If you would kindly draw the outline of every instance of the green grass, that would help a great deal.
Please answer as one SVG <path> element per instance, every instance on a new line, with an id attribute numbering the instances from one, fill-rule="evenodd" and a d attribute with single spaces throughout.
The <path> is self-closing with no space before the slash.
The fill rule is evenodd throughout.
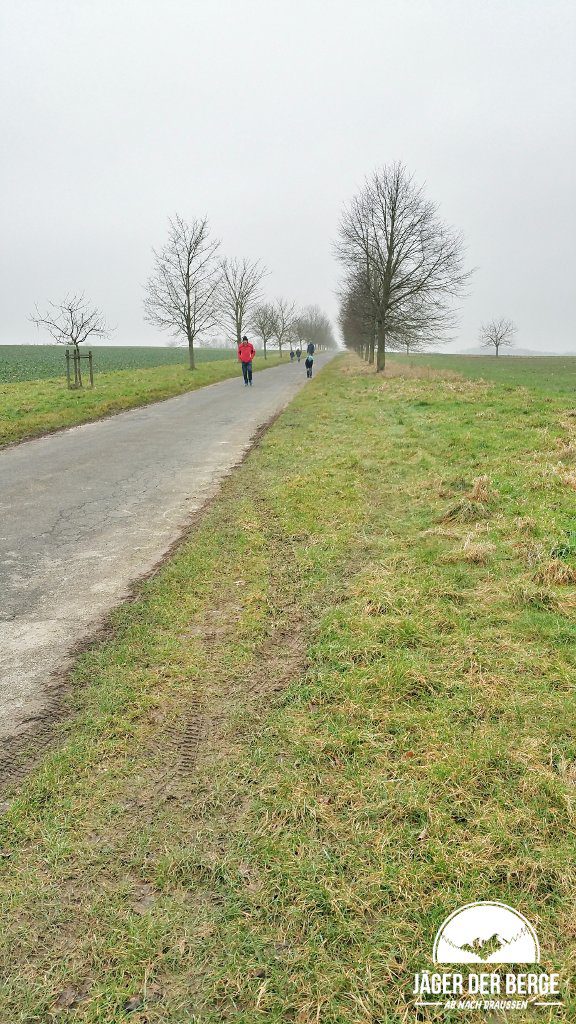
<path id="1" fill-rule="evenodd" d="M 121 370 L 96 374 L 94 389 L 69 390 L 62 378 L 25 381 L 0 385 L 0 446 L 41 435 L 48 432 L 101 418 L 122 411 L 180 394 L 238 375 L 240 371 L 238 360 L 227 352 L 228 358 L 202 359 L 194 371 L 190 371 L 185 363 Z M 270 355 L 265 363 L 260 355 L 254 363 L 255 370 L 276 366 L 280 363 L 279 355 Z"/>
<path id="2" fill-rule="evenodd" d="M 42 345 L 0 345 L 0 384 L 60 377 L 63 381 L 66 375 L 65 346 L 54 344 Z M 188 352 L 187 347 L 110 346 L 90 346 L 93 353 L 95 373 L 106 373 L 119 370 L 140 369 L 171 365 L 187 366 Z M 198 348 L 195 352 L 197 362 L 212 361 L 216 359 L 229 359 L 233 354 L 230 349 L 206 349 Z"/>
<path id="3" fill-rule="evenodd" d="M 492 381 L 505 387 L 516 388 L 524 388 L 542 394 L 571 397 L 576 405 L 576 357 L 565 356 L 549 357 L 480 356 L 464 356 L 444 354 L 424 354 L 408 358 L 394 354 L 390 357 L 392 363 L 421 367 L 423 363 L 442 373 L 457 372 L 471 379 Z"/>
<path id="4" fill-rule="evenodd" d="M 502 899 L 527 915 L 539 932 L 543 965 L 571 980 L 576 962 L 574 788 L 576 784 L 574 467 L 576 460 L 576 419 L 564 397 L 460 378 L 395 366 L 384 380 L 349 357 L 333 363 L 291 404 L 169 563 L 114 615 L 110 634 L 82 655 L 74 671 L 74 716 L 62 730 L 62 746 L 45 758 L 2 819 L 0 1020 L 30 1024 L 60 1019 L 87 1024 L 281 1023 L 376 1024 L 432 1019 L 424 1009 L 418 1018 L 410 996 L 412 972 L 431 967 L 432 942 L 439 923 L 461 904 L 478 899 Z M 576 1004 L 571 994 L 553 1017 L 564 1024 L 574 1019 Z M 539 1012 L 513 1014 L 514 1021 L 550 1019 Z M 470 1019 L 446 1012 L 445 1021 Z"/>

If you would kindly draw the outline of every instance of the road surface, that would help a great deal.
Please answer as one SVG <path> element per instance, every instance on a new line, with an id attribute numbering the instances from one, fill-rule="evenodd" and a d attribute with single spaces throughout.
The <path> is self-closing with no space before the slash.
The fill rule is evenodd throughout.
<path id="1" fill-rule="evenodd" d="M 0 451 L 0 751 L 9 752 L 11 739 L 25 740 L 49 715 L 53 701 L 51 679 L 69 666 L 74 646 L 91 635 L 102 618 L 129 593 L 130 584 L 153 568 L 180 534 L 193 515 L 216 491 L 224 475 L 241 459 L 258 430 L 280 411 L 306 382 L 304 365 L 286 365 L 255 374 L 253 388 L 245 388 L 239 379 L 227 380 L 191 393 Z M 330 356 L 319 356 L 315 367 L 320 368 Z"/>

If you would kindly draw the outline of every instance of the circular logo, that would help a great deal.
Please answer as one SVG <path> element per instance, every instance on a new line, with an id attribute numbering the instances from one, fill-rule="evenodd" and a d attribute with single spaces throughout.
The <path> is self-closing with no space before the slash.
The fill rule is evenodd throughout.
<path id="1" fill-rule="evenodd" d="M 534 928 L 523 915 L 506 904 L 498 902 L 479 901 L 464 906 L 452 913 L 443 923 L 437 933 L 432 950 L 435 964 L 464 963 L 538 963 L 540 958 L 539 942 Z"/>

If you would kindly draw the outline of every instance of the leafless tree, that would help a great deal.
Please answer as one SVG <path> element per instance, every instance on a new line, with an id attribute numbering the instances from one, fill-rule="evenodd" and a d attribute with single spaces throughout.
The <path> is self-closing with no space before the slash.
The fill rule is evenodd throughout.
<path id="1" fill-rule="evenodd" d="M 500 317 L 482 325 L 480 332 L 480 341 L 484 347 L 493 347 L 495 350 L 495 355 L 498 356 L 500 347 L 512 346 L 514 337 L 517 331 L 516 326 L 512 320 L 504 317 Z"/>
<path id="2" fill-rule="evenodd" d="M 159 251 L 153 250 L 155 261 L 154 270 L 147 284 L 147 294 L 145 300 L 145 321 L 163 330 L 169 330 L 178 339 L 188 343 L 190 370 L 195 369 L 194 344 L 196 338 L 214 327 L 217 322 L 217 293 L 219 281 L 219 272 L 216 257 L 220 242 L 210 238 L 208 218 L 195 219 L 189 224 L 178 215 L 169 221 L 169 234 L 167 244 Z"/>
<path id="3" fill-rule="evenodd" d="M 375 172 L 346 208 L 341 218 L 337 254 L 348 274 L 358 281 L 369 296 L 374 313 L 377 338 L 376 369 L 384 370 L 386 349 L 401 347 L 409 337 L 411 342 L 440 340 L 454 323 L 453 300 L 462 294 L 470 274 L 464 270 L 462 235 L 440 222 L 436 205 L 426 199 L 422 189 L 417 187 L 403 165 L 398 163 Z"/>
<path id="4" fill-rule="evenodd" d="M 251 319 L 251 328 L 256 337 L 262 340 L 263 346 L 264 358 L 267 359 L 267 345 L 277 333 L 277 320 L 276 309 L 272 303 L 261 303 L 254 307 Z"/>
<path id="5" fill-rule="evenodd" d="M 221 279 L 219 291 L 219 321 L 222 327 L 234 334 L 238 345 L 251 321 L 253 310 L 259 299 L 261 282 L 267 271 L 259 262 L 251 262 L 246 259 L 224 259 L 221 263 Z"/>
<path id="6" fill-rule="evenodd" d="M 337 345 L 329 318 L 323 312 L 317 305 L 310 305 L 303 309 L 296 318 L 294 328 L 299 342 L 302 347 L 307 343 L 312 342 L 319 351 L 336 348 Z"/>
<path id="7" fill-rule="evenodd" d="M 57 343 L 73 345 L 77 350 L 89 337 L 102 338 L 109 336 L 110 329 L 98 309 L 91 307 L 83 294 L 68 295 L 61 303 L 49 303 L 49 308 L 43 315 L 36 306 L 36 315 L 30 318 L 39 328 L 45 328 Z"/>
<path id="8" fill-rule="evenodd" d="M 274 308 L 276 319 L 276 329 L 275 333 L 276 341 L 281 357 L 282 351 L 284 345 L 290 343 L 293 337 L 295 318 L 295 304 L 283 298 L 275 299 Z"/>

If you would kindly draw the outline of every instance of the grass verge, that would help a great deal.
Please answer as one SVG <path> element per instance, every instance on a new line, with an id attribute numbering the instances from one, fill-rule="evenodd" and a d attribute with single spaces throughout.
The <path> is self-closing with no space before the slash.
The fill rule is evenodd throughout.
<path id="1" fill-rule="evenodd" d="M 477 899 L 500 899 L 522 911 L 538 929 L 544 967 L 574 976 L 576 721 L 574 694 L 576 579 L 574 492 L 567 478 L 576 443 L 576 421 L 563 401 L 487 383 L 400 370 L 382 380 L 350 357 L 333 363 L 295 400 L 239 470 L 172 561 L 114 616 L 110 637 L 82 656 L 74 672 L 76 717 L 65 726 L 62 742 L 27 782 L 2 820 L 0 1020 L 162 1024 L 240 1022 L 368 1024 L 432 1019 L 433 1011 L 415 1009 L 410 992 L 413 971 L 431 968 L 432 940 L 441 921 L 458 906 Z M 573 1021 L 576 1005 L 570 991 L 553 1020 Z M 546 1010 L 514 1013 L 513 1020 L 548 1019 Z M 467 1019 L 447 1012 L 444 1021 Z"/>
<path id="2" fill-rule="evenodd" d="M 69 390 L 61 378 L 18 382 L 0 385 L 0 446 L 42 435 L 60 429 L 99 419 L 116 413 L 178 395 L 237 375 L 241 372 L 236 358 L 218 359 L 200 362 L 193 373 L 185 365 L 179 364 L 95 374 L 95 389 Z M 281 365 L 279 355 L 255 362 L 255 371 Z"/>

